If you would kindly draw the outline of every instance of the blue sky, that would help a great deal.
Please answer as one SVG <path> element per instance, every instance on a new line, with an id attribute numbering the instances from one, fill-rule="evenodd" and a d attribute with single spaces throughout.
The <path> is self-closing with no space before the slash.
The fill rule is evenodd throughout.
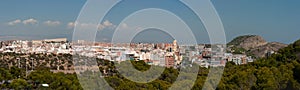
<path id="1" fill-rule="evenodd" d="M 226 36 L 228 41 L 239 35 L 252 34 L 263 36 L 267 41 L 275 41 L 285 43 L 291 43 L 300 38 L 300 0 L 212 0 L 212 1 L 224 25 Z M 85 0 L 1 0 L 0 7 L 1 14 L 0 15 L 0 40 L 13 39 L 34 39 L 55 38 L 66 37 L 71 38 L 73 30 L 72 26 L 85 2 Z M 108 29 L 113 29 L 117 24 L 119 16 L 125 15 L 126 11 L 134 10 L 137 7 L 142 7 L 152 2 L 150 0 L 144 2 L 128 3 L 126 7 L 120 6 L 115 8 L 123 8 L 123 10 L 115 10 L 115 12 L 105 18 L 107 21 L 102 23 L 103 28 L 102 32 L 107 33 L 112 33 Z M 178 2 L 170 2 L 170 0 L 156 7 L 165 8 L 169 8 L 177 14 L 188 13 L 183 7 L 179 6 Z M 199 29 L 197 36 L 198 41 L 201 42 L 207 43 L 208 39 L 206 31 L 199 24 L 199 27 L 192 27 L 194 28 Z M 185 15 L 188 22 L 193 22 L 192 14 Z M 138 26 L 128 24 L 123 25 L 124 29 Z M 105 35 L 110 36 L 102 33 L 98 34 L 99 38 L 104 38 Z M 154 38 L 149 36 L 143 38 Z M 172 27 L 172 24 L 165 24 Z"/>

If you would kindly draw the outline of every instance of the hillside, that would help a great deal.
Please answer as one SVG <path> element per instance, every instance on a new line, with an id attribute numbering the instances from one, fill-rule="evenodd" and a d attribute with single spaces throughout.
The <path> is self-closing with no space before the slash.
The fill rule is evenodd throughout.
<path id="1" fill-rule="evenodd" d="M 286 47 L 288 45 L 277 42 L 271 42 L 264 45 L 260 46 L 259 46 L 255 48 L 249 50 L 248 53 L 250 53 L 254 55 L 254 56 L 263 57 L 264 57 L 267 52 L 270 51 L 275 51 L 275 52 L 282 48 Z"/>
<path id="2" fill-rule="evenodd" d="M 239 48 L 243 48 L 243 49 L 247 50 L 258 47 L 259 46 L 261 46 L 267 44 L 266 40 L 264 40 L 261 36 L 255 35 L 245 35 L 243 36 L 239 36 L 234 39 L 230 42 L 228 44 L 229 48 L 231 46 Z"/>
<path id="3" fill-rule="evenodd" d="M 237 37 L 230 42 L 228 43 L 228 47 L 231 52 L 236 53 L 242 53 L 255 56 L 258 57 L 264 57 L 267 52 L 271 52 L 272 51 L 276 52 L 280 49 L 286 47 L 287 45 L 282 43 L 276 42 L 267 42 L 263 37 L 256 35 L 243 35 L 245 36 L 241 36 Z"/>
<path id="4" fill-rule="evenodd" d="M 280 53 L 285 55 L 283 56 L 289 56 L 293 58 L 296 59 L 300 60 L 300 39 L 296 41 L 292 44 L 291 44 L 284 48 L 278 51 Z M 296 55 L 294 56 L 290 56 L 291 55 Z"/>

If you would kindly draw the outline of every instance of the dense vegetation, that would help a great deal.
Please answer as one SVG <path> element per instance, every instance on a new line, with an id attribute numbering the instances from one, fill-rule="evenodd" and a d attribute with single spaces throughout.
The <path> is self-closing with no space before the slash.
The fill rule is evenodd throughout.
<path id="1" fill-rule="evenodd" d="M 38 68 L 41 67 L 47 67 L 51 69 L 52 70 L 72 70 L 73 68 L 72 55 L 68 54 L 30 54 L 12 53 L 0 53 L 0 67 L 11 69 L 9 68 L 16 66 L 14 67 L 26 68 L 29 70 L 33 70 Z"/>
<path id="2" fill-rule="evenodd" d="M 25 71 L 24 69 L 20 69 L 16 67 L 12 67 L 12 69 L 8 70 L 4 68 L 0 68 L 1 75 L 0 76 L 0 81 L 3 81 L 0 87 L 2 89 L 17 89 L 15 90 L 24 89 L 36 89 L 49 88 L 63 90 L 76 90 L 81 89 L 80 85 L 75 74 L 54 73 L 50 72 L 50 70 L 45 68 L 43 68 L 36 70 L 26 77 L 25 76 Z M 42 87 L 41 84 L 49 84 L 49 87 Z"/>
<path id="3" fill-rule="evenodd" d="M 260 89 L 269 90 L 300 90 L 300 40 L 299 40 L 285 48 L 281 49 L 277 54 L 273 54 L 272 56 L 256 60 L 255 62 L 244 65 L 236 65 L 232 62 L 228 62 L 224 70 L 223 76 L 217 88 L 219 90 L 262 90 Z M 43 83 L 48 83 L 50 89 L 66 90 L 70 89 L 73 90 L 82 89 L 77 79 L 76 74 L 52 73 L 49 69 L 40 67 L 25 78 L 24 69 L 20 69 L 16 67 L 11 67 L 10 69 L 4 68 L 0 68 L 0 81 L 13 80 L 10 82 L 5 82 L 1 84 L 0 88 L 10 88 L 17 89 L 32 88 L 37 89 L 44 88 L 39 85 Z M 136 83 L 127 79 L 120 75 L 119 75 L 112 62 L 97 60 L 101 63 L 100 71 L 105 69 L 110 72 L 115 74 L 110 74 L 105 78 L 109 85 L 116 89 L 128 90 L 129 89 L 139 90 L 140 89 L 160 89 L 165 90 L 173 84 L 176 79 L 178 74 L 178 70 L 170 68 L 165 69 L 163 74 L 157 79 L 151 82 L 146 84 L 140 83 Z M 208 74 L 208 69 L 204 68 L 200 68 L 193 90 L 198 90 L 202 88 Z M 143 71 L 147 70 L 151 67 L 142 62 L 131 61 L 137 70 Z M 109 66 L 110 70 L 108 70 Z"/>

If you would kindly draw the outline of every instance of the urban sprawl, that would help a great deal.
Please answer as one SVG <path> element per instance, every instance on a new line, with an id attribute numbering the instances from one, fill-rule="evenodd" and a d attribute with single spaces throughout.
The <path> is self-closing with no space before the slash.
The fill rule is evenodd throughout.
<path id="1" fill-rule="evenodd" d="M 139 61 L 141 60 L 150 65 L 154 65 L 168 67 L 168 68 L 173 67 L 175 68 L 179 66 L 186 65 L 192 65 L 192 63 L 196 63 L 202 67 L 217 66 L 225 66 L 225 62 L 231 61 L 238 65 L 245 64 L 255 61 L 249 56 L 242 54 L 237 54 L 227 53 L 226 50 L 225 45 L 211 45 L 207 44 L 189 45 L 178 45 L 176 40 L 173 41 L 173 43 L 155 43 L 157 44 L 149 43 L 124 43 L 114 44 L 110 43 L 98 42 L 92 43 L 81 40 L 75 42 L 68 42 L 66 38 L 60 38 L 56 39 L 34 40 L 28 41 L 30 40 L 18 40 L 2 41 L 0 47 L 0 53 L 11 53 L 34 54 L 70 54 L 72 55 L 77 54 L 82 56 L 93 57 L 114 62 L 120 62 L 128 60 L 134 60 Z"/>

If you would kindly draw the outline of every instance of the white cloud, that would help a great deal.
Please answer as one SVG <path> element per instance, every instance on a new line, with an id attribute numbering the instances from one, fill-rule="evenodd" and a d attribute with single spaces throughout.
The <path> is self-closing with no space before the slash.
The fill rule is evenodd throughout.
<path id="1" fill-rule="evenodd" d="M 7 23 L 9 24 L 7 25 L 13 25 L 11 26 L 18 24 L 22 22 L 20 19 L 15 20 Z"/>
<path id="2" fill-rule="evenodd" d="M 22 22 L 22 23 L 26 25 L 29 24 L 37 24 L 38 22 L 38 21 L 32 18 L 29 19 L 25 20 Z"/>
<path id="3" fill-rule="evenodd" d="M 109 29 L 113 29 L 117 26 L 115 25 L 109 21 L 107 20 L 102 23 L 103 24 L 98 25 L 98 30 Z"/>
<path id="4" fill-rule="evenodd" d="M 102 25 L 106 27 L 109 27 L 114 25 L 109 21 L 107 20 L 105 21 L 104 21 Z"/>
<path id="5" fill-rule="evenodd" d="M 115 25 L 109 21 L 107 20 L 105 21 L 104 22 L 99 24 L 99 25 L 91 23 L 85 23 L 73 22 L 69 22 L 67 26 L 69 28 L 73 28 L 77 25 L 78 25 L 83 28 L 93 28 L 97 27 L 99 31 L 100 30 L 107 29 L 111 29 L 115 28 Z"/>
<path id="6" fill-rule="evenodd" d="M 93 29 L 91 28 L 95 28 L 98 26 L 96 24 L 88 23 L 84 23 L 74 22 L 70 22 L 67 24 L 67 28 L 71 29 L 75 27 L 76 26 L 80 27 L 78 28 L 82 28 L 89 29 L 87 28 Z"/>
<path id="7" fill-rule="evenodd" d="M 130 26 L 129 24 L 125 23 L 121 23 L 119 27 L 118 25 L 118 30 L 141 30 L 142 28 L 138 26 Z"/>
<path id="8" fill-rule="evenodd" d="M 38 22 L 38 21 L 32 18 L 25 20 L 18 19 L 7 23 L 9 24 L 7 25 L 12 25 L 10 26 L 16 25 L 22 23 L 26 25 L 29 24 L 37 24 Z"/>
<path id="9" fill-rule="evenodd" d="M 105 26 L 101 24 L 99 25 L 98 26 L 98 30 L 102 30 L 105 29 Z"/>
<path id="10" fill-rule="evenodd" d="M 77 22 L 69 22 L 67 25 L 68 28 L 74 28 L 76 23 Z"/>
<path id="11" fill-rule="evenodd" d="M 45 21 L 44 24 L 50 26 L 57 26 L 61 24 L 61 22 L 59 21 L 53 21 L 47 20 L 49 21 Z"/>

